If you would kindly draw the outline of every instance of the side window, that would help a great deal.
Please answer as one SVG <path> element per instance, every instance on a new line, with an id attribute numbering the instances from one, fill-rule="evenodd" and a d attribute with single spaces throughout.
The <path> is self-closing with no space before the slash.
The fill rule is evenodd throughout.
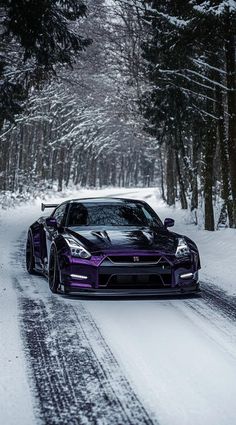
<path id="1" fill-rule="evenodd" d="M 57 208 L 56 209 L 54 213 L 53 212 L 53 217 L 56 218 L 57 221 L 60 226 L 63 222 L 63 218 L 64 218 L 67 205 L 68 204 L 64 204 L 62 205 Z"/>
<path id="2" fill-rule="evenodd" d="M 163 227 L 162 223 L 160 219 L 152 210 L 147 207 L 141 206 L 142 210 L 146 217 L 149 223 L 153 222 L 154 223 L 158 225 L 159 227 Z"/>
<path id="3" fill-rule="evenodd" d="M 151 215 L 147 210 L 147 209 L 142 206 L 141 207 L 142 211 L 147 219 L 149 223 L 153 221 L 153 217 Z"/>

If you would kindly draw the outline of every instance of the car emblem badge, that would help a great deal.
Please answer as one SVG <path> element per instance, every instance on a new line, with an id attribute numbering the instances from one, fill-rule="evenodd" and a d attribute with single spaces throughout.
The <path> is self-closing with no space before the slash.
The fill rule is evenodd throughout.
<path id="1" fill-rule="evenodd" d="M 134 256 L 133 259 L 134 262 L 139 262 L 139 257 L 138 256 Z"/>

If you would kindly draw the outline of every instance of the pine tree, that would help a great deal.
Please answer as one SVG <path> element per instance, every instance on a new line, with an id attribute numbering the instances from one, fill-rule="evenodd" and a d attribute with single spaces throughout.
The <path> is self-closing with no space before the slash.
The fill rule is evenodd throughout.
<path id="1" fill-rule="evenodd" d="M 81 1 L 73 0 L 39 0 L 0 0 L 1 24 L 1 40 L 0 75 L 1 84 L 0 107 L 0 129 L 5 119 L 13 120 L 15 115 L 21 111 L 30 89 L 33 85 L 37 85 L 43 80 L 53 73 L 57 64 L 66 65 L 72 65 L 76 54 L 83 49 L 89 44 L 90 40 L 82 37 L 79 31 L 79 19 L 85 15 L 86 9 L 85 5 Z"/>
<path id="2" fill-rule="evenodd" d="M 235 165 L 236 161 L 235 136 L 235 34 L 236 27 L 235 22 L 236 8 L 232 2 L 224 1 L 166 1 L 145 1 L 147 29 L 151 27 L 150 37 L 143 47 L 145 58 L 147 62 L 147 74 L 151 84 L 151 88 L 144 98 L 144 107 L 145 115 L 149 122 L 148 129 L 160 139 L 165 138 L 167 144 L 171 144 L 176 153 L 174 166 L 177 172 L 180 197 L 183 206 L 183 194 L 189 184 L 192 195 L 191 205 L 196 204 L 196 179 L 194 175 L 196 168 L 191 162 L 194 157 L 195 145 L 200 148 L 198 158 L 202 165 L 200 171 L 202 178 L 205 197 L 205 227 L 209 230 L 214 230 L 213 198 L 213 188 L 216 177 L 215 163 L 217 139 L 221 137 L 221 159 L 222 167 L 226 166 L 228 162 L 227 156 L 229 151 L 230 176 L 231 188 L 229 186 L 228 169 L 222 171 L 223 185 L 222 195 L 227 209 L 230 225 L 235 226 L 236 222 L 232 220 L 232 212 L 230 194 L 232 189 L 234 211 L 236 196 L 236 176 Z M 225 150 L 222 138 L 228 127 L 228 142 Z M 199 140 L 199 132 L 196 128 L 196 121 L 201 128 L 201 135 Z M 227 109 L 223 100 L 227 99 Z M 217 131 L 220 125 L 224 130 Z M 185 174 L 181 177 L 181 168 Z M 179 167 L 179 158 L 181 162 Z"/>

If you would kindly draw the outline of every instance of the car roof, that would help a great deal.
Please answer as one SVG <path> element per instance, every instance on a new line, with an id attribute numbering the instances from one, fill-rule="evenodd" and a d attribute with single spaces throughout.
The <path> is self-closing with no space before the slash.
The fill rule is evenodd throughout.
<path id="1" fill-rule="evenodd" d="M 115 204 L 131 202 L 138 203 L 145 203 L 145 202 L 141 200 L 137 200 L 125 198 L 104 197 L 94 197 L 92 198 L 83 198 L 73 199 L 66 202 L 71 203 L 83 202 L 90 203 L 98 203 L 96 204 L 102 203 Z"/>

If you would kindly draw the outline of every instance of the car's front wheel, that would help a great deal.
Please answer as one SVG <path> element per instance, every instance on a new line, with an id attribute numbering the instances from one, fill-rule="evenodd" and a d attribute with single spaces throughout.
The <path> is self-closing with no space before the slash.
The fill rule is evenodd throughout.
<path id="1" fill-rule="evenodd" d="M 53 293 L 57 293 L 58 292 L 58 288 L 60 284 L 60 273 L 59 268 L 57 255 L 55 247 L 51 249 L 49 264 L 48 280 L 50 289 Z"/>
<path id="2" fill-rule="evenodd" d="M 35 269 L 35 261 L 33 251 L 33 245 L 32 236 L 30 232 L 28 234 L 26 246 L 26 266 L 28 273 L 33 274 L 35 274 L 36 273 L 34 267 Z"/>

